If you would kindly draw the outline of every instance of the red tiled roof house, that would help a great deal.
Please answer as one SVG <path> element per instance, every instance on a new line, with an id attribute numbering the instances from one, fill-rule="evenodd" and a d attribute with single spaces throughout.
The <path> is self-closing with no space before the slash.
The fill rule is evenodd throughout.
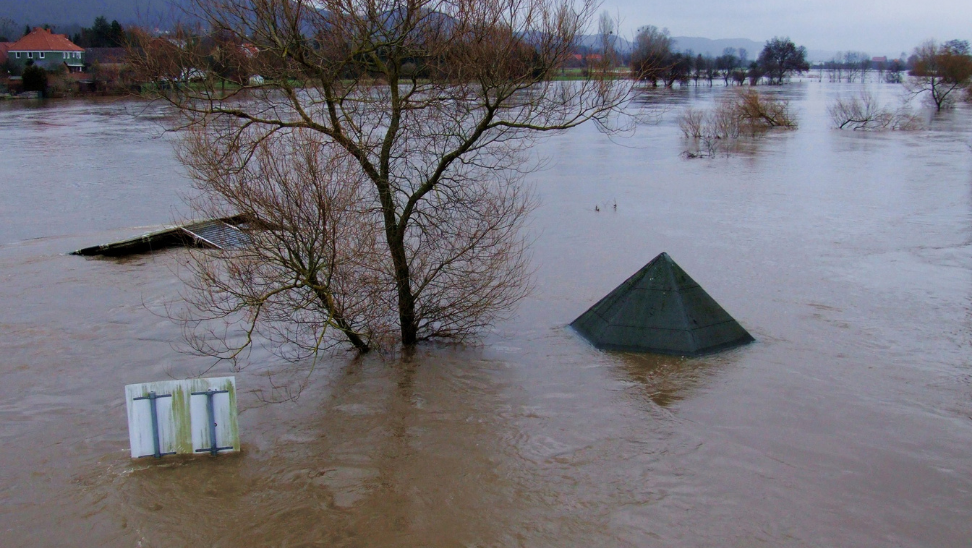
<path id="1" fill-rule="evenodd" d="M 30 61 L 37 65 L 49 70 L 61 65 L 66 66 L 70 72 L 79 72 L 83 69 L 84 61 L 84 49 L 74 44 L 64 35 L 52 33 L 49 29 L 36 28 L 28 34 L 10 45 L 7 54 L 8 59 L 17 66 L 24 67 Z"/>

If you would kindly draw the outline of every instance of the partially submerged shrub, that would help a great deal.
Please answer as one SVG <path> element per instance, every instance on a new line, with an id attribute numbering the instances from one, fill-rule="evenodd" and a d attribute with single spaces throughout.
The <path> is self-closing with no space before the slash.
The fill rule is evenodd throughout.
<path id="1" fill-rule="evenodd" d="M 678 118 L 678 124 L 685 137 L 696 141 L 697 148 L 695 152 L 686 152 L 690 157 L 712 156 L 721 149 L 728 150 L 729 144 L 743 134 L 753 137 L 759 136 L 770 130 L 777 129 L 795 129 L 797 124 L 789 109 L 789 102 L 752 90 L 728 94 L 722 99 L 715 108 L 708 112 L 696 109 L 687 109 Z"/>
<path id="2" fill-rule="evenodd" d="M 762 94 L 754 90 L 748 90 L 737 94 L 732 103 L 732 107 L 745 129 L 754 134 L 774 128 L 791 129 L 796 129 L 797 125 L 795 119 L 790 112 L 788 101 Z"/>
<path id="3" fill-rule="evenodd" d="M 735 103 L 730 100 L 723 100 L 718 107 L 711 112 L 709 116 L 709 129 L 708 133 L 719 139 L 736 139 L 739 137 L 742 125 L 738 110 L 734 107 Z"/>
<path id="4" fill-rule="evenodd" d="M 903 131 L 920 130 L 923 126 L 919 117 L 912 113 L 906 107 L 893 111 L 879 104 L 869 92 L 862 91 L 859 96 L 848 98 L 838 97 L 828 110 L 836 129 L 846 129 L 868 131 L 898 130 Z"/>
<path id="5" fill-rule="evenodd" d="M 708 123 L 708 113 L 700 109 L 687 108 L 678 118 L 678 125 L 686 138 L 699 138 L 703 136 L 703 132 L 707 129 Z"/>

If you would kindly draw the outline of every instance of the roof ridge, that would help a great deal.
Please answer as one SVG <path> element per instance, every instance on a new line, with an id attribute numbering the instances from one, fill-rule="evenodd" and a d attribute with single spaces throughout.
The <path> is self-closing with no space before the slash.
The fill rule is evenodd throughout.
<path id="1" fill-rule="evenodd" d="M 79 47 L 68 39 L 66 35 L 53 33 L 50 29 L 44 29 L 40 27 L 36 27 L 31 32 L 12 43 L 8 51 L 79 51 L 83 52 L 84 48 Z"/>
<path id="2" fill-rule="evenodd" d="M 663 256 L 667 259 L 664 262 L 671 286 L 673 292 L 679 305 L 678 307 L 684 328 L 688 333 L 688 335 L 692 342 L 693 352 L 697 350 L 701 345 L 699 340 L 692 328 L 693 323 L 687 312 L 686 304 L 683 298 L 680 286 L 673 267 L 675 264 L 668 254 L 663 252 Z"/>

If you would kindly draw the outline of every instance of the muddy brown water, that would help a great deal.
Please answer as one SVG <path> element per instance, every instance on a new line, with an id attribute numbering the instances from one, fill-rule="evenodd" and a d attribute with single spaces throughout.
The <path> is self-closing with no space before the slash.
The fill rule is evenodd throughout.
<path id="1" fill-rule="evenodd" d="M 475 347 L 424 347 L 409 359 L 329 357 L 296 402 L 264 406 L 251 390 L 270 390 L 271 357 L 261 350 L 238 376 L 243 452 L 234 456 L 132 461 L 128 454 L 123 385 L 199 374 L 208 362 L 176 352 L 180 329 L 157 314 L 163 303 L 178 296 L 178 250 L 119 261 L 66 256 L 63 252 L 135 234 L 185 214 L 179 197 L 189 186 L 159 125 L 165 110 L 131 101 L 0 104 L 0 546 L 960 546 L 972 539 L 972 149 L 972 109 L 961 105 L 920 132 L 867 134 L 829 130 L 827 103 L 853 86 L 808 82 L 785 87 L 802 125 L 796 132 L 774 135 L 729 158 L 685 160 L 673 115 L 687 104 L 705 105 L 721 90 L 678 91 L 653 100 L 670 108 L 658 124 L 613 141 L 586 127 L 545 141 L 537 150 L 551 160 L 547 169 L 530 177 L 543 203 L 532 218 L 537 291 Z M 566 324 L 662 250 L 666 251 L 758 339 L 758 343 L 714 356 L 689 359 L 599 353 L 565 328 Z M 873 86 L 887 102 L 895 99 L 894 87 Z"/>

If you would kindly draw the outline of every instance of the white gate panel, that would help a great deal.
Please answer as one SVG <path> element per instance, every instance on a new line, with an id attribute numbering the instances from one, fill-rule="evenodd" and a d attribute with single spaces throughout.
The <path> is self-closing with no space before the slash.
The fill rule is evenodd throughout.
<path id="1" fill-rule="evenodd" d="M 212 454 L 240 450 L 238 426 L 235 377 L 221 377 L 215 378 L 193 379 L 126 385 L 126 397 L 132 458 L 208 452 Z M 155 418 L 153 422 L 153 407 Z"/>

